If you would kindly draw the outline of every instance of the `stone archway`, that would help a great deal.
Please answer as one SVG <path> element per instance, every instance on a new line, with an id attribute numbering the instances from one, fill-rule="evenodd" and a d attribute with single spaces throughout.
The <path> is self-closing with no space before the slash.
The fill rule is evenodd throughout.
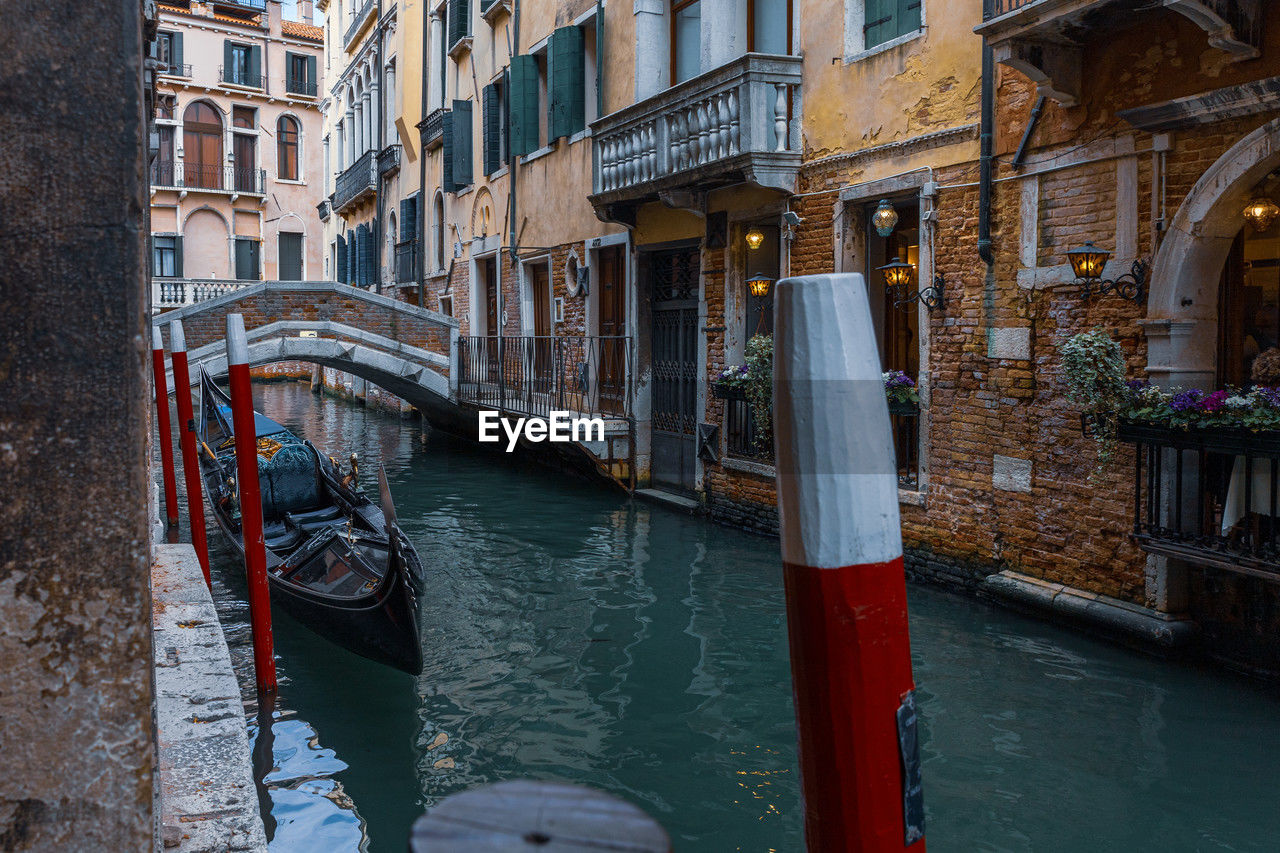
<path id="1" fill-rule="evenodd" d="M 1148 342 L 1148 373 L 1154 383 L 1167 387 L 1209 387 L 1215 382 L 1218 324 L 1218 292 L 1222 269 L 1233 241 L 1242 226 L 1241 213 L 1255 185 L 1280 164 L 1280 119 L 1275 119 L 1245 136 L 1229 149 L 1198 180 L 1178 210 L 1157 253 L 1153 267 L 1147 319 L 1142 321 Z"/>

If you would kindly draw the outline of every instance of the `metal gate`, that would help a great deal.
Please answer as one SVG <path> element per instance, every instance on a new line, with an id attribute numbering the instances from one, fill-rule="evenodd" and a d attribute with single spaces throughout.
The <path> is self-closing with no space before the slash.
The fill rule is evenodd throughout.
<path id="1" fill-rule="evenodd" d="M 652 435 L 651 477 L 654 486 L 692 492 L 696 484 L 697 329 L 699 296 L 699 251 L 695 248 L 652 254 L 649 265 L 652 297 L 652 396 L 651 401 Z"/>

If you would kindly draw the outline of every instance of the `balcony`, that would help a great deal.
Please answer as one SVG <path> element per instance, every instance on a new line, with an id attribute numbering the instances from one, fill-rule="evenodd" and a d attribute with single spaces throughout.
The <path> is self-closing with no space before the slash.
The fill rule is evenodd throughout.
<path id="1" fill-rule="evenodd" d="M 157 70 L 160 75 L 190 79 L 192 76 L 192 64 L 174 64 L 170 63 L 161 67 Z"/>
<path id="2" fill-rule="evenodd" d="M 464 337 L 459 339 L 460 374 L 459 397 L 462 403 L 528 416 L 549 417 L 551 410 L 572 412 L 582 416 L 626 419 L 631 417 L 630 361 L 632 348 L 630 338 L 623 336 L 526 336 L 522 337 Z"/>
<path id="3" fill-rule="evenodd" d="M 431 112 L 421 121 L 417 125 L 422 134 L 422 140 L 425 150 L 431 150 L 443 144 L 443 131 L 444 117 L 448 110 L 441 108 Z"/>
<path id="4" fill-rule="evenodd" d="M 168 189 L 186 192 L 207 192 L 230 193 L 233 197 L 241 194 L 254 195 L 264 195 L 265 179 L 265 170 L 254 167 L 220 166 L 157 160 L 153 162 L 150 171 L 151 189 Z"/>
<path id="5" fill-rule="evenodd" d="M 319 217 L 322 221 L 327 221 L 331 214 L 331 202 L 327 197 L 317 204 L 317 209 Z"/>
<path id="6" fill-rule="evenodd" d="M 398 284 L 412 284 L 416 282 L 418 265 L 418 243 L 415 239 L 396 243 L 395 248 L 395 279 Z"/>
<path id="7" fill-rule="evenodd" d="M 373 17 L 377 9 L 377 0 L 367 0 L 352 19 L 346 28 L 343 40 L 344 49 L 350 51 L 354 39 L 362 32 L 366 25 Z"/>
<path id="8" fill-rule="evenodd" d="M 215 0 L 210 4 L 217 13 L 239 18 L 254 18 L 266 11 L 266 0 Z"/>
<path id="9" fill-rule="evenodd" d="M 385 147 L 380 153 L 378 157 L 378 170 L 379 176 L 385 177 L 397 172 L 400 166 L 401 154 L 401 144 L 394 143 Z"/>
<path id="10" fill-rule="evenodd" d="M 259 89 L 263 88 L 261 74 L 255 74 L 237 66 L 219 66 L 219 80 L 225 84 L 248 88 Z"/>
<path id="11" fill-rule="evenodd" d="M 303 78 L 296 78 L 288 75 L 285 82 L 287 93 L 307 97 L 313 98 L 317 96 L 318 88 L 316 81 Z"/>
<path id="12" fill-rule="evenodd" d="M 793 193 L 801 155 L 799 141 L 791 126 L 793 96 L 801 81 L 801 57 L 748 54 L 739 59 L 673 87 L 657 95 L 598 120 L 591 125 L 595 152 L 594 194 L 590 200 L 602 218 L 631 223 L 638 205 L 662 198 L 681 208 L 695 205 L 679 201 L 686 192 L 701 193 L 716 187 L 745 182 Z"/>
<path id="13" fill-rule="evenodd" d="M 1117 438 L 1136 447 L 1133 480 L 1133 536 L 1139 547 L 1148 552 L 1190 563 L 1271 580 L 1280 579 L 1280 511 L 1277 501 L 1280 466 L 1280 434 L 1221 428 L 1188 430 L 1120 423 Z"/>
<path id="14" fill-rule="evenodd" d="M 1082 66 L 1081 46 L 1087 41 L 1105 43 L 1110 29 L 1133 23 L 1142 14 L 1167 14 L 1158 7 L 1183 15 L 1205 30 L 1209 45 L 1227 53 L 1234 62 L 1259 57 L 1260 53 L 1262 19 L 1261 4 L 1250 0 L 1164 0 L 1136 10 L 1119 0 L 993 0 L 982 24 L 974 31 L 988 39 L 997 61 L 1019 71 L 1037 84 L 1038 93 L 1069 107 L 1078 103 L 1081 94 Z"/>
<path id="15" fill-rule="evenodd" d="M 353 165 L 339 174 L 332 198 L 334 211 L 342 215 L 349 207 L 375 194 L 377 183 L 377 158 L 373 150 L 365 152 Z"/>

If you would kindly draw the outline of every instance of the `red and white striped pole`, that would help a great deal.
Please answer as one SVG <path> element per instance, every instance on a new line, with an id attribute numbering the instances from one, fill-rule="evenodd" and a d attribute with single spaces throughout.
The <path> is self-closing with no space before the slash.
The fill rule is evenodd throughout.
<path id="1" fill-rule="evenodd" d="M 181 321 L 174 320 L 169 323 L 171 359 L 177 411 L 179 422 L 180 447 L 183 459 L 184 479 L 187 494 L 192 541 L 202 568 L 206 582 L 211 587 L 211 582 L 203 503 L 201 477 L 198 464 L 190 379 L 185 338 Z"/>
<path id="2" fill-rule="evenodd" d="M 152 354 L 159 440 L 166 519 L 171 527 L 179 522 L 178 513 L 169 403 L 165 370 L 163 340 L 159 326 L 152 326 L 153 345 Z"/>
<path id="3" fill-rule="evenodd" d="M 860 274 L 800 276 L 777 283 L 774 384 L 778 501 L 807 848 L 821 853 L 924 852 L 923 820 L 894 449 L 866 286 Z"/>
<path id="4" fill-rule="evenodd" d="M 247 342 L 242 314 L 228 314 L 226 318 L 227 355 L 237 470 L 237 482 L 254 651 L 255 671 L 259 692 L 271 694 L 278 690 L 274 659 L 269 586 L 266 571 L 266 560 L 255 423 Z"/>

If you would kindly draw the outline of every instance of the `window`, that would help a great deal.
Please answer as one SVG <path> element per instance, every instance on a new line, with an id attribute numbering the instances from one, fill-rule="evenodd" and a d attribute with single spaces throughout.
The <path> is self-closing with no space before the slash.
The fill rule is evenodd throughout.
<path id="1" fill-rule="evenodd" d="M 748 11 L 748 51 L 779 55 L 790 54 L 792 37 L 791 32 L 792 10 L 791 0 L 749 0 Z"/>
<path id="2" fill-rule="evenodd" d="M 233 137 L 233 187 L 238 192 L 262 192 L 260 173 L 257 164 L 256 110 L 250 107 L 236 106 L 232 109 Z"/>
<path id="3" fill-rule="evenodd" d="M 174 186 L 175 144 L 175 128 L 171 125 L 157 125 L 158 146 L 157 154 L 152 166 L 151 184 L 155 186 Z"/>
<path id="4" fill-rule="evenodd" d="M 443 184 L 445 192 L 455 192 L 472 184 L 473 139 L 474 127 L 471 101 L 454 100 L 451 111 L 445 115 L 445 124 L 443 158 Z"/>
<path id="5" fill-rule="evenodd" d="M 312 97 L 317 96 L 316 58 L 312 56 L 290 52 L 286 52 L 286 92 Z"/>
<path id="6" fill-rule="evenodd" d="M 182 277 L 182 237 L 175 235 L 153 235 L 151 239 L 152 245 L 152 274 L 157 277 Z"/>
<path id="7" fill-rule="evenodd" d="M 296 281 L 302 280 L 302 254 L 303 234 L 294 232 L 279 232 L 278 237 L 278 265 L 277 276 L 279 280 Z"/>
<path id="8" fill-rule="evenodd" d="M 222 78 L 224 83 L 256 88 L 261 88 L 261 46 L 224 41 L 224 60 Z"/>
<path id="9" fill-rule="evenodd" d="M 461 40 L 471 36 L 470 4 L 468 0 L 450 0 L 447 9 L 448 30 L 447 37 L 448 50 L 452 51 Z"/>
<path id="10" fill-rule="evenodd" d="M 178 76 L 189 76 L 183 65 L 183 34 L 179 32 L 172 32 L 160 31 L 152 48 L 154 57 L 166 67 L 167 73 Z"/>
<path id="11" fill-rule="evenodd" d="M 743 269 L 744 279 L 761 273 L 776 281 L 780 276 L 781 267 L 780 230 L 776 218 L 743 225 L 743 233 L 749 230 L 759 231 L 764 237 L 758 249 L 746 248 Z M 744 316 L 744 340 L 749 340 L 754 334 L 773 334 L 773 287 L 765 297 L 754 297 L 744 283 L 746 310 Z M 746 244 L 744 239 L 738 245 Z"/>
<path id="12" fill-rule="evenodd" d="M 898 38 L 920 30 L 922 25 L 921 0 L 853 0 L 848 10 L 847 27 L 848 52 L 853 53 L 874 48 Z"/>
<path id="13" fill-rule="evenodd" d="M 220 114 L 206 102 L 196 101 L 189 105 L 184 113 L 184 145 L 183 186 L 221 189 L 223 176 L 222 127 Z"/>
<path id="14" fill-rule="evenodd" d="M 671 81 L 673 85 L 698 75 L 701 69 L 701 17 L 700 0 L 675 0 L 672 4 L 671 27 Z"/>
<path id="15" fill-rule="evenodd" d="M 484 170 L 486 175 L 492 175 L 501 169 L 508 158 L 508 125 L 506 107 L 505 76 L 483 88 L 483 148 Z"/>
<path id="16" fill-rule="evenodd" d="M 385 66 L 383 94 L 385 107 L 380 111 L 385 120 L 384 139 L 386 144 L 391 144 L 397 137 L 397 132 L 395 127 L 396 107 L 396 69 L 395 60 L 393 59 Z"/>
<path id="17" fill-rule="evenodd" d="M 277 125 L 277 134 L 278 156 L 277 160 L 278 178 L 284 180 L 300 180 L 299 134 L 298 123 L 292 118 L 288 116 L 280 116 Z"/>
<path id="18" fill-rule="evenodd" d="M 442 193 L 437 193 L 433 207 L 432 227 L 433 267 L 435 271 L 443 270 L 445 266 L 445 239 L 446 231 L 444 217 L 444 199 Z"/>
<path id="19" fill-rule="evenodd" d="M 257 238 L 235 237 L 235 278 L 239 280 L 258 280 L 260 276 L 260 242 Z"/>

